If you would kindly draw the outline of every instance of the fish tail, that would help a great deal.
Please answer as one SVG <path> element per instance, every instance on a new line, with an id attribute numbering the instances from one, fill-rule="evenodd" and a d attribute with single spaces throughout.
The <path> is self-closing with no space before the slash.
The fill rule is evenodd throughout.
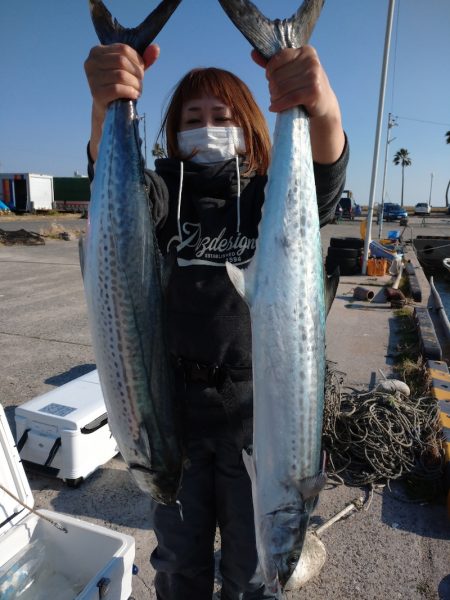
<path id="1" fill-rule="evenodd" d="M 168 20 L 182 0 L 162 0 L 159 5 L 155 8 L 141 24 L 134 28 L 125 28 L 114 18 L 101 0 L 89 0 L 89 6 L 92 20 L 100 42 L 106 45 L 114 43 L 124 43 L 135 49 L 138 53 L 142 55 L 146 47 L 152 42 Z"/>
<path id="2" fill-rule="evenodd" d="M 295 14 L 288 19 L 271 20 L 264 16 L 250 0 L 219 0 L 220 4 L 231 20 L 251 44 L 264 58 L 268 59 L 282 48 L 293 47 L 300 47 L 308 42 L 325 0 L 305 0 Z"/>

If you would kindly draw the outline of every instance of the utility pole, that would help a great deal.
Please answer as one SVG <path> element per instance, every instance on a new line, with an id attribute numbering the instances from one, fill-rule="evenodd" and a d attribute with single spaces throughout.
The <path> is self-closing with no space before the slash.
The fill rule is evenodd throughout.
<path id="1" fill-rule="evenodd" d="M 385 36 L 384 54 L 383 58 L 382 73 L 380 85 L 379 104 L 374 150 L 370 194 L 364 246 L 362 268 L 362 274 L 366 274 L 370 242 L 371 242 L 371 232 L 376 181 L 381 130 L 382 118 L 384 106 L 388 61 L 390 46 L 390 41 L 392 29 L 392 24 L 395 5 L 395 0 L 390 0 L 389 5 Z"/>
<path id="2" fill-rule="evenodd" d="M 144 140 L 143 138 L 144 146 L 144 159 L 145 167 L 147 167 L 147 144 L 146 125 L 146 113 L 142 113 L 144 114 L 140 117 L 138 117 L 138 121 L 143 121 L 144 133 Z"/>
<path id="3" fill-rule="evenodd" d="M 393 138 L 389 139 L 390 131 L 391 127 L 397 126 L 395 119 L 390 112 L 388 115 L 388 127 L 386 144 L 385 151 L 385 157 L 383 178 L 381 200 L 381 208 L 378 215 L 378 220 L 379 228 L 378 237 L 380 240 L 382 236 L 383 220 L 384 211 L 385 195 L 385 191 L 386 177 L 387 167 L 388 145 L 397 138 Z"/>
<path id="4" fill-rule="evenodd" d="M 429 200 L 428 204 L 431 208 L 431 195 L 432 191 L 433 177 L 433 173 L 431 173 L 430 189 L 429 196 Z"/>

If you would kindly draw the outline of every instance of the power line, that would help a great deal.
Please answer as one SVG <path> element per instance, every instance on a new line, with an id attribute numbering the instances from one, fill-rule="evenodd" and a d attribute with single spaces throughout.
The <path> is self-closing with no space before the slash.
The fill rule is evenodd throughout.
<path id="1" fill-rule="evenodd" d="M 425 123 L 428 124 L 432 124 L 442 126 L 450 126 L 450 123 L 437 122 L 428 120 L 413 118 L 398 116 L 398 115 L 394 118 L 400 119 Z"/>
<path id="2" fill-rule="evenodd" d="M 392 84 L 391 97 L 391 112 L 395 112 L 392 109 L 394 105 L 395 97 L 395 81 L 396 77 L 397 57 L 398 35 L 399 31 L 400 9 L 401 4 L 401 0 L 399 0 L 397 6 L 395 29 L 394 53 L 393 60 Z M 450 126 L 450 123 L 445 123 L 432 121 L 423 119 L 419 119 L 397 116 L 393 118 L 397 118 L 412 121 L 441 126 Z"/>

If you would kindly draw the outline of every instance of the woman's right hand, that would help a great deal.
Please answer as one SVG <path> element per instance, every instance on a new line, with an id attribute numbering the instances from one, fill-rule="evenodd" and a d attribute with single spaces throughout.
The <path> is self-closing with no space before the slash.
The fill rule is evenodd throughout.
<path id="1" fill-rule="evenodd" d="M 85 71 L 93 99 L 90 146 L 91 157 L 96 161 L 104 118 L 108 105 L 113 101 L 119 99 L 138 99 L 142 92 L 144 71 L 155 62 L 159 55 L 159 48 L 155 43 L 148 46 L 142 57 L 128 45 L 118 43 L 105 46 L 100 45 L 92 48 L 84 64 Z"/>

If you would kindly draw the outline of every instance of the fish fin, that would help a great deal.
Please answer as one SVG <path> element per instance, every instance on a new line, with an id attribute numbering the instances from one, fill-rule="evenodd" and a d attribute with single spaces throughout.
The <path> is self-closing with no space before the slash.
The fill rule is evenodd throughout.
<path id="1" fill-rule="evenodd" d="M 247 303 L 250 307 L 252 297 L 254 274 L 254 268 L 252 268 L 253 263 L 251 263 L 249 267 L 245 269 L 241 269 L 231 263 L 226 262 L 226 267 L 228 275 L 236 290 Z"/>
<path id="2" fill-rule="evenodd" d="M 236 290 L 241 296 L 241 297 L 245 299 L 245 294 L 246 290 L 244 270 L 239 268 L 232 264 L 226 261 L 226 269 L 229 277 Z"/>
<path id="3" fill-rule="evenodd" d="M 119 42 L 129 45 L 142 55 L 145 49 L 156 37 L 179 4 L 182 0 L 163 0 L 141 24 L 134 28 L 125 28 L 114 18 L 101 0 L 89 0 L 89 4 L 91 16 L 96 32 L 101 43 L 106 45 Z"/>
<path id="4" fill-rule="evenodd" d="M 256 482 L 256 467 L 252 454 L 247 453 L 247 450 L 243 449 L 242 452 L 243 461 L 246 468 L 248 474 L 251 480 L 252 484 Z"/>
<path id="5" fill-rule="evenodd" d="M 326 315 L 327 317 L 330 310 L 335 297 L 339 282 L 340 276 L 340 271 L 338 266 L 329 277 L 324 271 L 324 285 L 325 303 Z"/>
<path id="6" fill-rule="evenodd" d="M 299 47 L 307 43 L 323 6 L 325 0 L 305 0 L 295 14 L 288 19 L 277 19 L 273 21 L 264 16 L 250 0 L 219 0 L 222 7 L 231 20 L 255 49 L 263 56 L 268 59 L 282 48 L 289 47 Z"/>
<path id="7" fill-rule="evenodd" d="M 78 246 L 79 256 L 79 260 L 82 276 L 84 278 L 85 253 L 85 239 L 83 235 L 81 235 L 79 239 Z"/>
<path id="8" fill-rule="evenodd" d="M 327 476 L 325 472 L 321 471 L 318 475 L 314 476 L 307 477 L 301 480 L 297 483 L 297 487 L 304 501 L 316 498 L 325 485 L 327 480 Z"/>

